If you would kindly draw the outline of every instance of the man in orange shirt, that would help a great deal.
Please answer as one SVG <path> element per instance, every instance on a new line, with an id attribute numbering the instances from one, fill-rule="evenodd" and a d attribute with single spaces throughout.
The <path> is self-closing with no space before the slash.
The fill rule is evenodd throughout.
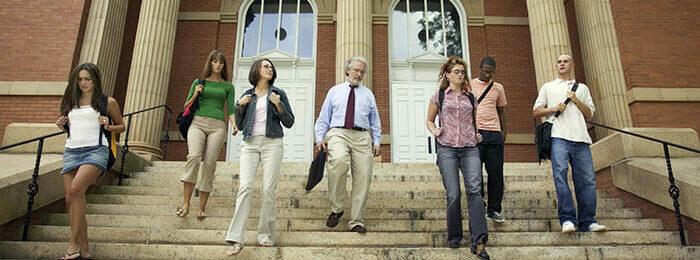
<path id="1" fill-rule="evenodd" d="M 479 77 L 472 80 L 471 84 L 474 95 L 478 98 L 477 123 L 478 131 L 483 136 L 483 141 L 478 146 L 480 153 L 481 161 L 485 163 L 485 167 L 488 174 L 488 182 L 487 187 L 488 203 L 486 217 L 497 222 L 502 222 L 506 220 L 501 213 L 501 205 L 503 196 L 504 184 L 503 170 L 504 160 L 504 142 L 506 138 L 506 121 L 504 109 L 507 102 L 503 86 L 491 80 L 495 74 L 496 64 L 495 60 L 491 56 L 484 57 L 480 64 L 480 72 Z M 482 181 L 482 194 L 484 193 Z"/>

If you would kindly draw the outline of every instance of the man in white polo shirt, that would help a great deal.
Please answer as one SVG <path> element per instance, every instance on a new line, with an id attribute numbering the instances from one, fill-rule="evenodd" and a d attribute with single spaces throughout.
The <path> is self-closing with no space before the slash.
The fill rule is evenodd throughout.
<path id="1" fill-rule="evenodd" d="M 557 60 L 556 65 L 558 76 L 555 80 L 544 84 L 541 88 L 533 108 L 533 117 L 539 117 L 546 116 L 548 121 L 552 123 L 551 162 L 558 203 L 558 217 L 562 226 L 562 233 L 569 233 L 577 230 L 597 232 L 606 230 L 605 226 L 598 224 L 595 219 L 596 209 L 596 181 L 592 158 L 589 146 L 592 142 L 588 133 L 585 120 L 590 119 L 595 111 L 595 107 L 588 88 L 585 84 L 579 83 L 575 92 L 571 90 L 576 83 L 571 74 L 575 63 L 570 55 L 561 55 Z M 574 205 L 567 179 L 569 163 L 572 167 L 572 173 L 578 210 Z M 572 101 L 568 104 L 564 104 L 567 98 Z M 558 117 L 553 116 L 557 112 L 562 112 Z"/>

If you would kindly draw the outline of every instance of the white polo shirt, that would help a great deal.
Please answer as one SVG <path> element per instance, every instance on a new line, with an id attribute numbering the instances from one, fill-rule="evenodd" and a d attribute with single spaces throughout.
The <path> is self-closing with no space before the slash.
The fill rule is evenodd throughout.
<path id="1" fill-rule="evenodd" d="M 583 114 L 572 100 L 563 112 L 556 119 L 553 113 L 545 118 L 553 124 L 552 133 L 552 138 L 561 138 L 569 141 L 578 142 L 583 142 L 592 145 L 592 141 L 588 133 L 587 128 Z M 567 92 L 570 91 L 575 83 L 575 80 L 565 81 L 558 78 L 543 85 L 540 90 L 537 98 L 533 107 L 533 111 L 539 107 L 545 107 L 543 108 L 553 107 L 565 101 L 567 97 Z M 588 88 L 585 84 L 579 83 L 578 87 L 575 93 L 576 97 L 584 104 L 589 107 L 592 116 L 596 110 Z"/>

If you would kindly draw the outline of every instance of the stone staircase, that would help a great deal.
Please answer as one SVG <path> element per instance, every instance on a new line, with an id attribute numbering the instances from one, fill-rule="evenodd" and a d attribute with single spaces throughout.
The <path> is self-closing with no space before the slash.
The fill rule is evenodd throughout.
<path id="1" fill-rule="evenodd" d="M 213 192 L 208 205 L 208 219 L 200 220 L 195 219 L 196 209 L 183 219 L 173 215 L 182 198 L 182 186 L 179 180 L 184 162 L 156 162 L 153 166 L 124 180 L 124 186 L 103 186 L 94 194 L 88 194 L 87 216 L 92 253 L 95 259 L 467 259 L 475 259 L 464 242 L 460 249 L 448 249 L 445 240 L 445 194 L 437 168 L 434 164 L 375 164 L 373 181 L 365 215 L 368 234 L 359 234 L 346 231 L 347 213 L 336 228 L 326 228 L 325 220 L 329 212 L 326 179 L 309 193 L 303 190 L 309 163 L 284 163 L 277 191 L 277 223 L 276 246 L 271 248 L 258 247 L 255 234 L 260 201 L 259 187 L 261 177 L 257 178 L 252 210 L 245 239 L 248 245 L 237 258 L 224 256 L 229 247 L 224 240 L 234 209 L 238 175 L 238 163 L 219 163 Z M 643 219 L 640 209 L 624 208 L 620 200 L 609 198 L 599 190 L 597 220 L 609 228 L 609 232 L 561 234 L 557 218 L 556 197 L 548 164 L 520 163 L 507 163 L 505 167 L 504 223 L 488 222 L 490 236 L 487 249 L 494 259 L 700 259 L 700 247 L 680 247 L 678 232 L 665 231 L 660 219 Z M 45 224 L 30 226 L 29 242 L 0 241 L 0 259 L 58 258 L 66 248 L 70 228 L 67 213 L 48 214 Z M 198 198 L 192 198 L 192 209 L 198 208 Z M 466 219 L 463 227 L 469 228 Z M 462 205 L 466 210 L 466 198 Z"/>

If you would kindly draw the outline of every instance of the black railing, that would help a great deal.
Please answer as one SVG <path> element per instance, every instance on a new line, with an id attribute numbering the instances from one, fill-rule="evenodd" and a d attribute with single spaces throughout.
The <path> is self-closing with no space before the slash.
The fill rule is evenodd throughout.
<path id="1" fill-rule="evenodd" d="M 27 204 L 27 212 L 25 216 L 24 227 L 23 225 L 22 241 L 27 241 L 28 230 L 35 197 L 39 190 L 38 180 L 38 176 L 44 140 L 48 138 L 60 135 L 66 132 L 61 131 L 12 144 L 0 147 L 0 151 L 35 142 L 38 142 L 35 164 L 33 171 L 32 178 L 29 185 L 28 184 L 27 192 L 29 196 Z M 166 105 L 161 105 L 154 107 L 122 115 L 127 118 L 126 132 L 122 149 L 122 155 L 119 176 L 119 185 L 121 185 L 126 154 L 128 151 L 128 141 L 129 131 L 131 123 L 131 119 L 133 115 L 161 108 L 165 108 L 167 112 L 167 124 L 164 138 L 163 159 L 165 159 L 167 152 L 167 144 L 169 137 L 169 124 L 172 114 L 172 110 Z"/>
<path id="2" fill-rule="evenodd" d="M 670 185 L 668 191 L 670 196 L 673 200 L 673 202 L 681 243 L 683 246 L 687 246 L 687 243 L 681 216 L 679 202 L 678 200 L 680 191 L 678 187 L 675 183 L 675 179 L 673 176 L 669 151 L 669 146 L 671 146 L 700 154 L 700 150 L 676 144 L 654 138 L 623 130 L 608 126 L 593 122 L 587 121 L 586 122 L 594 126 L 603 128 L 619 132 L 641 138 L 660 143 L 663 145 L 664 152 Z"/>

